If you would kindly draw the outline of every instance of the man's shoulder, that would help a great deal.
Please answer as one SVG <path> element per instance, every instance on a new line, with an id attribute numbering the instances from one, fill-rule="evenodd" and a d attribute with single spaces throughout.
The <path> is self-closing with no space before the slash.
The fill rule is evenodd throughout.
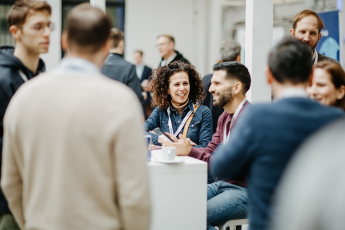
<path id="1" fill-rule="evenodd" d="M 211 80 L 211 79 L 213 75 L 213 74 L 208 74 L 206 75 L 202 78 L 203 82 L 209 82 L 210 84 Z"/>
<path id="2" fill-rule="evenodd" d="M 327 61 L 338 64 L 340 65 L 340 64 L 337 60 L 332 58 L 319 53 L 318 54 L 318 62 L 325 61 Z"/>

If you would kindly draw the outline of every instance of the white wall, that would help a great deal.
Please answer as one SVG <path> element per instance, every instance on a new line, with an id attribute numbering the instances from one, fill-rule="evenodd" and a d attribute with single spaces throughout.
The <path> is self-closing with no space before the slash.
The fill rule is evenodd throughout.
<path id="1" fill-rule="evenodd" d="M 157 68 L 161 58 L 157 48 L 155 47 L 157 36 L 161 34 L 170 34 L 174 36 L 176 43 L 176 50 L 178 51 L 194 65 L 201 74 L 207 74 L 210 70 L 208 52 L 208 44 L 209 38 L 208 23 L 210 2 L 215 0 L 134 0 L 133 0 L 126 0 L 125 25 L 125 59 L 133 63 L 133 52 L 137 49 L 143 50 L 144 54 L 144 62 L 149 66 L 153 68 Z"/>
<path id="2" fill-rule="evenodd" d="M 61 57 L 61 47 L 60 43 L 61 33 L 61 14 L 62 16 L 61 7 L 61 0 L 47 0 L 47 1 L 50 5 L 52 7 L 52 11 L 51 20 L 55 25 L 55 30 L 51 33 L 50 40 L 49 52 L 46 54 L 41 55 L 41 57 L 45 62 L 47 70 L 49 70 L 53 69 L 57 67 L 60 61 Z"/>

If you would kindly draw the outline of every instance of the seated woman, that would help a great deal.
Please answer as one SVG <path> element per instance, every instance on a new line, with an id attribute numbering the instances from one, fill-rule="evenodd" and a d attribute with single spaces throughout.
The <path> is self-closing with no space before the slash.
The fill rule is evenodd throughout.
<path id="1" fill-rule="evenodd" d="M 314 73 L 313 79 L 311 85 L 306 88 L 310 98 L 317 100 L 322 104 L 330 106 L 338 107 L 345 111 L 345 73 L 341 66 L 337 64 L 326 61 L 321 62 L 317 63 Z"/>
<path id="2" fill-rule="evenodd" d="M 177 137 L 187 131 L 186 137 L 192 141 L 197 145 L 194 147 L 206 147 L 211 140 L 213 132 L 212 129 L 212 119 L 210 109 L 203 105 L 196 105 L 204 97 L 203 83 L 199 73 L 196 70 L 194 66 L 177 61 L 165 66 L 160 67 L 153 72 L 153 77 L 151 81 L 153 94 L 152 102 L 153 106 L 157 106 L 144 124 L 144 129 L 148 132 L 153 130 L 158 127 L 164 132 L 167 132 Z M 161 145 L 158 141 L 158 136 L 151 132 L 153 145 Z M 190 122 L 186 121 L 192 118 Z"/>

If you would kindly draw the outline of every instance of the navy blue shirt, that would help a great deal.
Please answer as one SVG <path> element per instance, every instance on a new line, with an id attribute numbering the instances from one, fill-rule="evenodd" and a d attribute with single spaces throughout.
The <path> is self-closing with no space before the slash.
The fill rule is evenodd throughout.
<path id="1" fill-rule="evenodd" d="M 189 138 L 198 145 L 193 147 L 206 147 L 209 142 L 211 141 L 213 133 L 212 128 L 212 118 L 211 113 L 208 107 L 202 105 L 199 106 L 190 123 L 187 134 L 187 138 Z M 146 132 L 158 127 L 164 132 L 169 132 L 169 128 L 168 124 L 169 118 L 168 114 L 167 109 L 164 110 L 158 107 L 157 106 L 148 119 L 144 122 L 144 128 Z M 193 104 L 191 100 L 183 111 L 182 116 L 171 106 L 170 107 L 171 114 L 170 115 L 173 128 L 175 134 L 184 118 L 190 110 L 194 111 Z M 158 141 L 158 136 L 155 134 L 149 133 L 152 137 L 153 144 L 157 145 L 161 145 Z M 182 128 L 180 134 L 182 134 L 184 128 Z"/>
<path id="2" fill-rule="evenodd" d="M 281 176 L 287 164 L 295 151 L 307 137 L 326 124 L 336 119 L 344 116 L 344 112 L 339 109 L 324 106 L 307 98 L 295 98 L 285 98 L 271 104 L 254 105 L 248 108 L 244 113 L 233 131 L 229 140 L 226 144 L 219 147 L 215 152 L 210 164 L 210 169 L 219 179 L 232 180 L 241 173 L 245 172 L 247 175 L 248 196 L 250 205 L 249 210 L 249 225 L 250 230 L 258 230 L 267 229 L 269 218 L 271 199 Z"/>

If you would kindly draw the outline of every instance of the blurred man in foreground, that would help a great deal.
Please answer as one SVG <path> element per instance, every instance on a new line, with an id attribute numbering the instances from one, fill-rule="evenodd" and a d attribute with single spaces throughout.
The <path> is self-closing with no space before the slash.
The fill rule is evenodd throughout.
<path id="1" fill-rule="evenodd" d="M 0 160 L 1 156 L 3 139 L 3 118 L 8 105 L 11 99 L 21 85 L 45 70 L 45 65 L 43 61 L 38 55 L 48 52 L 52 24 L 50 20 L 51 12 L 51 6 L 44 1 L 31 1 L 19 0 L 14 3 L 7 16 L 7 20 L 10 32 L 15 41 L 15 48 L 11 47 L 0 47 L 0 127 L 1 131 L 0 135 Z M 6 199 L 0 191 L 0 230 L 15 230 L 19 229 L 10 211 Z"/>
<path id="2" fill-rule="evenodd" d="M 115 28 L 112 28 L 110 34 L 111 42 L 111 46 L 108 57 L 107 57 L 102 68 L 102 73 L 108 77 L 123 83 L 132 89 L 136 94 L 141 102 L 145 101 L 142 94 L 142 89 L 140 85 L 140 81 L 137 76 L 135 66 L 131 63 L 127 62 L 123 57 L 124 51 L 124 36 L 123 32 Z"/>
<path id="3" fill-rule="evenodd" d="M 314 65 L 321 61 L 329 61 L 341 65 L 338 61 L 334 59 L 321 54 L 316 51 L 316 47 L 322 36 L 321 31 L 324 27 L 323 21 L 322 20 L 317 13 L 311 10 L 303 10 L 295 15 L 292 21 L 293 23 L 293 27 L 290 31 L 291 36 L 303 42 L 308 45 L 311 49 L 312 53 L 312 60 Z"/>
<path id="4" fill-rule="evenodd" d="M 175 41 L 174 37 L 170 35 L 165 34 L 163 35 L 158 36 L 157 41 L 157 46 L 162 58 L 160 63 L 159 66 L 165 66 L 172 62 L 177 61 L 181 61 L 185 63 L 190 64 L 190 63 L 182 54 L 175 50 Z"/>
<path id="5" fill-rule="evenodd" d="M 146 151 L 141 128 L 141 108 L 133 92 L 122 84 L 101 75 L 100 68 L 110 48 L 109 34 L 111 23 L 102 11 L 85 3 L 73 8 L 67 16 L 65 30 L 61 39 L 64 50 L 68 50 L 68 57 L 64 58 L 56 71 L 42 75 L 24 85 L 12 99 L 5 116 L 3 167 L 1 185 L 10 207 L 21 229 L 36 230 L 70 230 L 81 229 L 148 230 L 150 221 L 150 204 L 148 175 L 146 163 Z"/>
<path id="6" fill-rule="evenodd" d="M 343 116 L 343 112 L 339 109 L 324 106 L 319 103 L 308 98 L 306 88 L 313 74 L 313 67 L 310 48 L 300 41 L 292 38 L 286 38 L 275 46 L 269 54 L 268 65 L 266 72 L 268 82 L 272 87 L 273 96 L 277 101 L 273 103 L 254 105 L 248 108 L 233 131 L 228 142 L 217 149 L 210 163 L 210 169 L 218 179 L 231 180 L 243 173 L 247 173 L 247 182 L 249 201 L 249 225 L 251 230 L 262 230 L 267 228 L 271 205 L 271 199 L 281 176 L 287 164 L 297 148 L 308 136 L 326 124 Z"/>

